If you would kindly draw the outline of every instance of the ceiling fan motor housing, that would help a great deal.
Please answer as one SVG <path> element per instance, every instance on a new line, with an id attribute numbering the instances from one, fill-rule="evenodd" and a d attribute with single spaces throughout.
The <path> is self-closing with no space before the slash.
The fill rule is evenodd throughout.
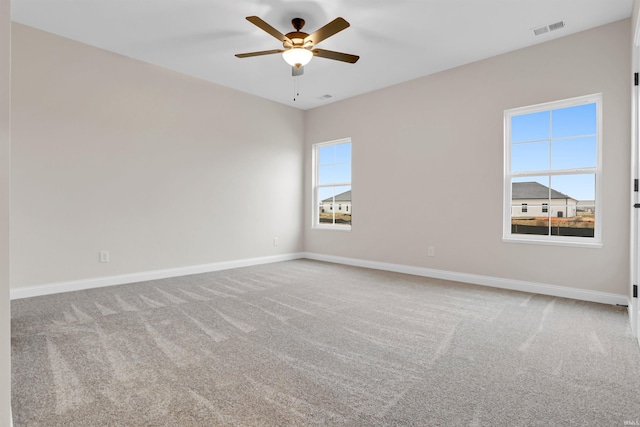
<path id="1" fill-rule="evenodd" d="M 291 47 L 299 48 L 306 47 L 308 48 L 311 43 L 307 43 L 305 46 L 304 40 L 309 34 L 302 32 L 291 32 L 286 34 L 286 36 L 289 40 L 285 40 L 282 45 L 286 48 L 293 48 Z M 288 43 L 290 39 L 292 43 Z"/>
<path id="2" fill-rule="evenodd" d="M 304 27 L 305 23 L 304 19 L 300 18 L 293 18 L 291 22 L 296 31 L 287 33 L 285 36 L 288 40 L 283 41 L 283 46 L 288 49 L 293 48 L 304 48 L 311 49 L 313 46 L 313 41 L 309 40 L 305 43 L 305 40 L 310 34 L 300 31 Z"/>

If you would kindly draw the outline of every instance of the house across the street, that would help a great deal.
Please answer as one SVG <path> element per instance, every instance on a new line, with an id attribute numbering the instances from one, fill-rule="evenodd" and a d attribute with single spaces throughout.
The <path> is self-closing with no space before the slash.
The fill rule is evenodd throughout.
<path id="1" fill-rule="evenodd" d="M 573 217 L 577 215 L 578 205 L 578 201 L 570 196 L 536 182 L 514 182 L 512 185 L 512 201 L 511 214 L 512 218 L 517 217 L 538 217 L 542 216 L 559 217 Z"/>
<path id="2" fill-rule="evenodd" d="M 332 197 L 322 200 L 320 207 L 320 213 L 328 213 L 333 212 L 338 213 L 351 214 L 351 190 L 349 190 Z"/>

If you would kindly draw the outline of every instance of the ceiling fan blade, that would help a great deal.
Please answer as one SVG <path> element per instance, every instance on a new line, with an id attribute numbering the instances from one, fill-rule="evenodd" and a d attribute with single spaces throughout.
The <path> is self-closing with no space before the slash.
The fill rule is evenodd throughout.
<path id="1" fill-rule="evenodd" d="M 302 66 L 298 67 L 294 66 L 292 66 L 292 75 L 293 77 L 298 76 L 300 76 L 304 74 L 304 67 Z"/>
<path id="2" fill-rule="evenodd" d="M 314 49 L 312 51 L 315 56 L 351 63 L 355 63 L 359 60 L 359 56 L 333 51 L 321 49 Z"/>
<path id="3" fill-rule="evenodd" d="M 281 53 L 285 51 L 281 49 L 276 49 L 274 50 L 261 51 L 238 54 L 234 55 L 239 58 L 243 58 L 257 56 Z"/>
<path id="4" fill-rule="evenodd" d="M 344 18 L 338 17 L 315 32 L 305 37 L 304 42 L 311 40 L 315 46 L 327 38 L 349 27 L 350 25 Z"/>
<path id="5" fill-rule="evenodd" d="M 286 41 L 292 42 L 291 40 L 283 34 L 266 22 L 260 18 L 256 16 L 250 16 L 246 18 L 247 20 L 263 30 L 277 39 L 284 43 Z"/>

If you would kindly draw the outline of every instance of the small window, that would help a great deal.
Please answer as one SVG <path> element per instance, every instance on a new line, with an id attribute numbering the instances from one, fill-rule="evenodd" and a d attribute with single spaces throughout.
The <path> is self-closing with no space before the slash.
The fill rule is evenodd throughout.
<path id="1" fill-rule="evenodd" d="M 341 140 L 313 145 L 313 191 L 314 197 L 313 228 L 329 228 L 347 230 L 351 229 L 351 213 L 348 207 L 352 204 L 351 195 L 351 139 Z M 343 203 L 346 207 L 346 212 L 342 210 Z M 333 205 L 337 205 L 335 210 Z"/>
<path id="2" fill-rule="evenodd" d="M 508 110 L 504 113 L 505 137 L 504 226 L 503 239 L 509 241 L 601 246 L 601 219 L 600 212 L 602 95 L 597 94 L 582 97 Z"/>

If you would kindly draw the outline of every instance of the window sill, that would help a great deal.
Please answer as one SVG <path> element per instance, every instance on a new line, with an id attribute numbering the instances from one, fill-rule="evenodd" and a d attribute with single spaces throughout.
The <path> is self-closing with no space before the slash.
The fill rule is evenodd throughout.
<path id="1" fill-rule="evenodd" d="M 581 247 L 588 248 L 602 248 L 603 246 L 602 241 L 591 241 L 587 242 L 579 240 L 567 239 L 534 238 L 530 237 L 523 238 L 510 236 L 508 237 L 503 237 L 502 241 L 506 243 L 513 243 L 532 244 L 556 246 Z M 583 239 L 582 237 L 577 239 Z"/>
<path id="2" fill-rule="evenodd" d="M 320 230 L 339 231 L 351 231 L 351 226 L 330 225 L 314 225 L 313 227 L 312 225 L 312 230 Z"/>

